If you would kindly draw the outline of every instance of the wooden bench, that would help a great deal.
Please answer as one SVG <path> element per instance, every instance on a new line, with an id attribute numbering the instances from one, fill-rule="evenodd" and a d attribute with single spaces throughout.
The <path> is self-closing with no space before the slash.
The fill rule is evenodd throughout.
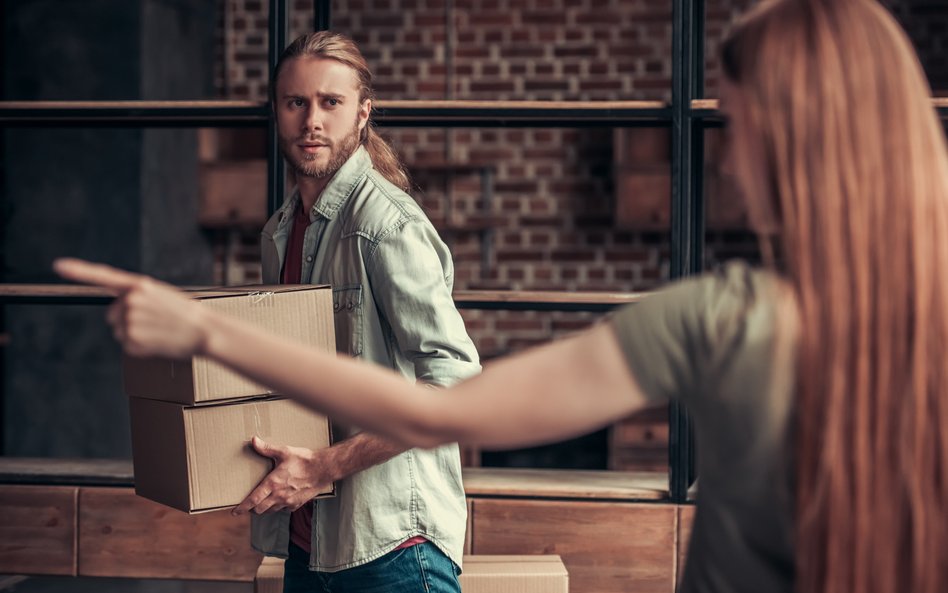
<path id="1" fill-rule="evenodd" d="M 249 520 L 221 512 L 187 515 L 134 495 L 130 461 L 28 459 L 0 458 L 0 573 L 10 574 L 183 579 L 258 582 L 271 568 L 249 547 Z M 668 504 L 667 475 L 656 473 L 466 468 L 464 481 L 468 499 L 469 521 L 465 553 L 480 555 L 553 554 L 561 556 L 570 574 L 570 589 L 573 593 L 633 591 L 673 593 L 690 525 L 692 507 Z"/>

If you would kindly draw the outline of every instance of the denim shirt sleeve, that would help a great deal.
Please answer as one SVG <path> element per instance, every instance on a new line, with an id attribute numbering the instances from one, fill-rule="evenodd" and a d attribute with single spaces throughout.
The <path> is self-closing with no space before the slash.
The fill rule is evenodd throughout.
<path id="1" fill-rule="evenodd" d="M 399 350 L 413 365 L 416 379 L 421 382 L 442 386 L 450 385 L 480 372 L 478 355 L 455 306 L 451 292 L 453 283 L 453 266 L 449 251 L 427 220 L 411 219 L 391 229 L 380 238 L 374 250 L 367 259 L 367 269 L 378 308 L 391 330 Z"/>

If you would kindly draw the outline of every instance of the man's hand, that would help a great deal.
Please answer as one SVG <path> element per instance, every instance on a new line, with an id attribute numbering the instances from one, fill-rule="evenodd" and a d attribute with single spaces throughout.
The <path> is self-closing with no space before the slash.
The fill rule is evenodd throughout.
<path id="1" fill-rule="evenodd" d="M 295 511 L 327 488 L 337 477 L 335 470 L 334 455 L 331 449 L 312 450 L 304 448 L 268 444 L 258 437 L 254 436 L 251 443 L 258 454 L 274 460 L 275 467 L 242 503 L 233 510 L 231 514 L 240 515 L 249 511 L 259 514 L 275 513 L 284 510 Z"/>

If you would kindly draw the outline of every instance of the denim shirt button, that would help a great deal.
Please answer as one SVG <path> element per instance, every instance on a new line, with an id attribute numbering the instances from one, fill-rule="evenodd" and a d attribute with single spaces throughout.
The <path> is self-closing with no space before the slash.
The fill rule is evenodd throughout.
<path id="1" fill-rule="evenodd" d="M 347 305 L 347 309 L 350 310 L 354 309 L 353 308 L 353 304 L 350 300 Z"/>
<path id="2" fill-rule="evenodd" d="M 334 311 L 337 312 L 340 310 L 340 304 L 338 303 L 334 303 L 333 308 Z"/>

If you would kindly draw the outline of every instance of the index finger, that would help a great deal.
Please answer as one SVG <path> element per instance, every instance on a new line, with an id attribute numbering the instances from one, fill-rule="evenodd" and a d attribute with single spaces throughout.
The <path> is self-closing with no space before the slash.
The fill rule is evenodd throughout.
<path id="1" fill-rule="evenodd" d="M 112 289 L 122 292 L 126 291 L 133 287 L 135 283 L 141 279 L 141 275 L 118 269 L 108 265 L 94 263 L 74 258 L 58 258 L 53 263 L 53 267 L 57 274 L 66 279 L 75 281 L 80 283 L 94 285 Z"/>

